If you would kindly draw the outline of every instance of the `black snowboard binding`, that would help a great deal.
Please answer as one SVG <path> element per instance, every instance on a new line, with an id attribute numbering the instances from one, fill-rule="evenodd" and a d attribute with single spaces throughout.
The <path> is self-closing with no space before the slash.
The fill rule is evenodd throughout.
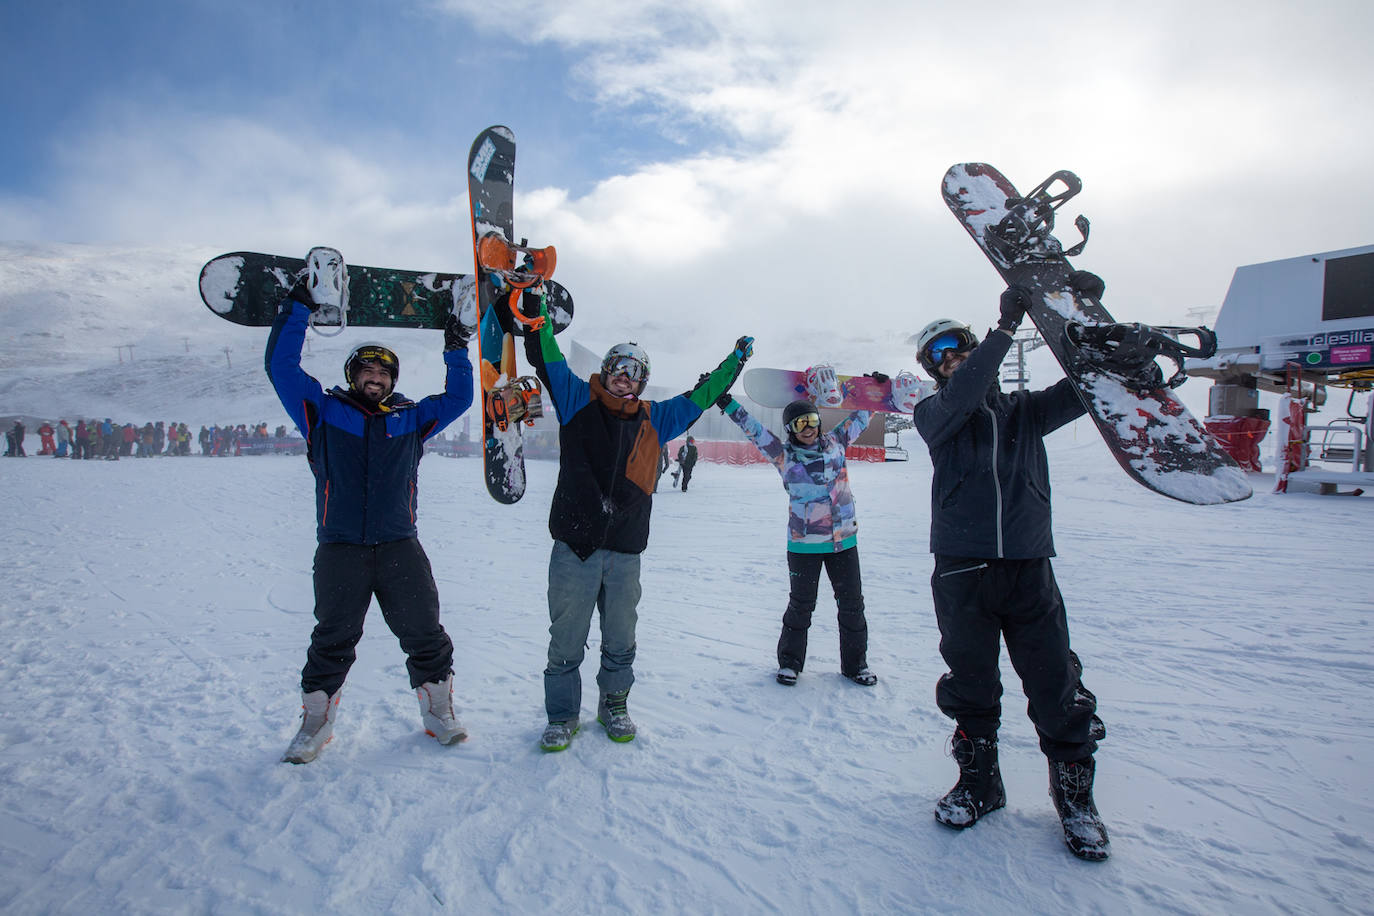
<path id="1" fill-rule="evenodd" d="M 1183 368 L 1183 358 L 1205 359 L 1215 354 L 1217 346 L 1215 333 L 1206 327 L 1153 327 L 1137 323 L 1088 325 L 1075 321 L 1067 321 L 1063 330 L 1064 341 L 1082 368 L 1093 368 L 1116 378 L 1134 392 L 1143 394 L 1163 387 L 1176 388 L 1188 379 Z M 1174 361 L 1175 371 L 1167 380 L 1156 360 L 1160 356 Z M 1185 345 L 1178 337 L 1189 335 L 1196 337 L 1197 346 Z"/>
<path id="2" fill-rule="evenodd" d="M 1062 169 L 1056 172 L 1023 197 L 1007 199 L 1008 212 L 1001 221 L 987 230 L 984 237 L 989 250 L 1007 267 L 1030 260 L 1044 260 L 1075 256 L 1085 249 L 1089 231 L 1089 221 L 1082 214 L 1075 219 L 1075 225 L 1083 239 L 1066 251 L 1053 235 L 1055 211 L 1081 190 L 1081 180 L 1073 173 Z M 1065 186 L 1059 193 L 1051 193 L 1050 188 L 1057 180 Z"/>

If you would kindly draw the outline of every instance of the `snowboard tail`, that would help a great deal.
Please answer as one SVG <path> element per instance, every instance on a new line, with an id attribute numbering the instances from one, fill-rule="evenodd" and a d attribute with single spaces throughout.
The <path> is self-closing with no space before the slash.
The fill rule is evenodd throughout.
<path id="1" fill-rule="evenodd" d="M 1007 283 L 1031 291 L 1030 317 L 1076 389 L 1109 449 L 1129 476 L 1151 490 L 1182 501 L 1197 504 L 1217 504 L 1247 499 L 1253 492 L 1243 472 L 1171 390 L 1183 381 L 1180 357 L 1215 347 L 1215 337 L 1206 329 L 1167 329 L 1117 323 L 1099 301 L 1075 292 L 1069 278 L 1074 270 L 1066 258 L 1081 253 L 1087 242 L 1089 222 L 1081 216 L 1074 221 L 1083 239 L 1066 250 L 1053 233 L 1056 211 L 1081 190 L 1081 181 L 1071 172 L 1059 171 L 1024 196 L 996 169 L 980 162 L 955 165 L 945 174 L 941 190 L 947 205 Z M 1164 379 L 1157 357 L 1173 358 L 1180 365 L 1171 378 Z M 1179 339 L 1191 332 L 1199 337 L 1196 348 L 1183 344 Z"/>

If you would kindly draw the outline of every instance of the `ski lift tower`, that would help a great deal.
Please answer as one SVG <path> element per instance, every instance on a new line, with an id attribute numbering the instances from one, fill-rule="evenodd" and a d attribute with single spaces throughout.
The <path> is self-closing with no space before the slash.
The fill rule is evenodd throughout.
<path id="1" fill-rule="evenodd" d="M 1015 384 L 1018 391 L 1025 391 L 1030 380 L 1026 363 L 1026 354 L 1046 344 L 1033 326 L 1016 334 L 1013 338 L 1014 352 L 1009 352 L 1002 365 L 1002 384 L 1006 385 Z"/>
<path id="2" fill-rule="evenodd" d="M 1311 482 L 1332 493 L 1338 485 L 1374 486 L 1374 317 L 1374 245 L 1359 247 L 1240 267 L 1236 271 L 1216 322 L 1218 353 L 1207 360 L 1187 360 L 1186 373 L 1214 379 L 1206 425 L 1243 467 L 1259 471 L 1258 445 L 1269 425 L 1269 412 L 1257 406 L 1261 389 L 1283 395 L 1279 412 L 1279 490 L 1290 480 Z M 1306 417 L 1326 402 L 1328 386 L 1350 389 L 1345 417 L 1330 425 L 1306 427 Z M 1361 415 L 1356 398 L 1367 394 Z"/>

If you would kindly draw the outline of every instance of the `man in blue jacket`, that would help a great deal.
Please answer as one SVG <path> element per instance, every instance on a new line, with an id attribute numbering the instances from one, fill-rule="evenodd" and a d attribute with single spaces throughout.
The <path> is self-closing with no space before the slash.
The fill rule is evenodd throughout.
<path id="1" fill-rule="evenodd" d="M 937 384 L 937 392 L 916 405 L 914 423 L 929 447 L 932 463 L 930 550 L 935 556 L 931 593 L 941 635 L 940 651 L 950 670 L 937 682 L 937 705 L 957 723 L 952 748 L 960 773 L 957 785 L 936 805 L 935 818 L 943 825 L 962 830 L 1006 802 L 996 753 L 1002 691 L 999 668 L 1000 643 L 1003 638 L 1028 700 L 1028 711 L 1049 764 L 1051 791 L 1070 850 L 1083 859 L 1106 859 L 1110 845 L 1093 799 L 1095 698 L 1082 688 L 1069 640 L 1065 607 L 1053 573 L 1049 474 L 1043 436 L 1084 414 L 1086 409 L 1068 378 L 1042 391 L 1002 394 L 997 382 L 1000 368 L 1030 301 L 1030 292 L 1014 286 L 1002 294 L 999 323 L 981 345 L 965 324 L 947 319 L 934 322 L 919 334 L 918 359 Z M 1096 276 L 1079 271 L 1072 281 L 1078 290 L 1100 298 L 1103 284 Z"/>
<path id="2" fill-rule="evenodd" d="M 416 691 L 426 732 L 444 745 L 463 741 L 468 735 L 454 713 L 452 698 L 452 644 L 440 621 L 439 595 L 428 559 L 416 536 L 417 468 L 426 441 L 468 409 L 473 399 L 472 370 L 466 348 L 476 321 L 451 316 L 444 333 L 445 391 L 416 403 L 394 391 L 400 364 L 394 352 L 378 343 L 354 348 L 344 366 L 348 387 L 326 390 L 300 367 L 301 352 L 311 313 L 322 305 L 346 305 L 346 268 L 337 250 L 316 248 L 307 256 L 307 272 L 282 304 L 268 340 L 265 357 L 266 371 L 282 404 L 307 441 L 307 459 L 316 479 L 317 549 L 314 562 L 315 626 L 301 677 L 303 724 L 282 759 L 294 763 L 309 763 L 332 736 L 341 690 L 363 631 L 364 619 L 374 594 L 387 623 L 406 654 L 411 685 Z"/>
<path id="3" fill-rule="evenodd" d="M 612 741 L 629 742 L 637 735 L 626 708 L 636 654 L 637 605 L 641 596 L 640 557 L 648 542 L 653 491 L 663 445 L 685 431 L 734 381 L 752 350 L 752 337 L 739 337 L 733 351 L 690 392 L 662 401 L 641 400 L 650 370 L 648 355 L 635 343 L 618 344 L 607 352 L 600 371 L 583 380 L 572 373 L 556 342 L 542 305 L 543 329 L 526 337 L 526 354 L 554 402 L 560 426 L 560 468 L 548 522 L 554 541 L 548 571 L 549 645 L 544 679 L 547 723 L 539 744 L 545 752 L 566 750 L 580 725 L 581 666 L 593 613 L 599 611 L 601 619 L 598 720 Z"/>

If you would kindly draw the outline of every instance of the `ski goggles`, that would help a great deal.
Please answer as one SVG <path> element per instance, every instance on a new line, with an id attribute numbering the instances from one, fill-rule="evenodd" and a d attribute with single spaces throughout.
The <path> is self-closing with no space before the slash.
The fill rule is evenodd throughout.
<path id="1" fill-rule="evenodd" d="M 607 379 L 617 376 L 625 376 L 632 382 L 639 382 L 645 380 L 648 374 L 646 367 L 641 361 L 630 357 L 618 357 L 603 364 L 603 370 L 606 374 Z"/>
<path id="2" fill-rule="evenodd" d="M 364 346 L 357 349 L 353 355 L 353 361 L 360 364 L 375 364 L 393 373 L 398 371 L 398 361 L 395 355 L 388 349 L 381 347 Z"/>
<path id="3" fill-rule="evenodd" d="M 787 428 L 794 434 L 800 434 L 804 429 L 811 428 L 819 428 L 821 421 L 818 413 L 813 412 L 800 415 L 796 417 L 787 424 Z"/>
<path id="4" fill-rule="evenodd" d="M 942 362 L 946 355 L 953 353 L 958 353 L 972 348 L 973 343 L 968 334 L 959 332 L 949 332 L 938 337 L 931 341 L 927 348 L 931 362 L 936 365 Z"/>

